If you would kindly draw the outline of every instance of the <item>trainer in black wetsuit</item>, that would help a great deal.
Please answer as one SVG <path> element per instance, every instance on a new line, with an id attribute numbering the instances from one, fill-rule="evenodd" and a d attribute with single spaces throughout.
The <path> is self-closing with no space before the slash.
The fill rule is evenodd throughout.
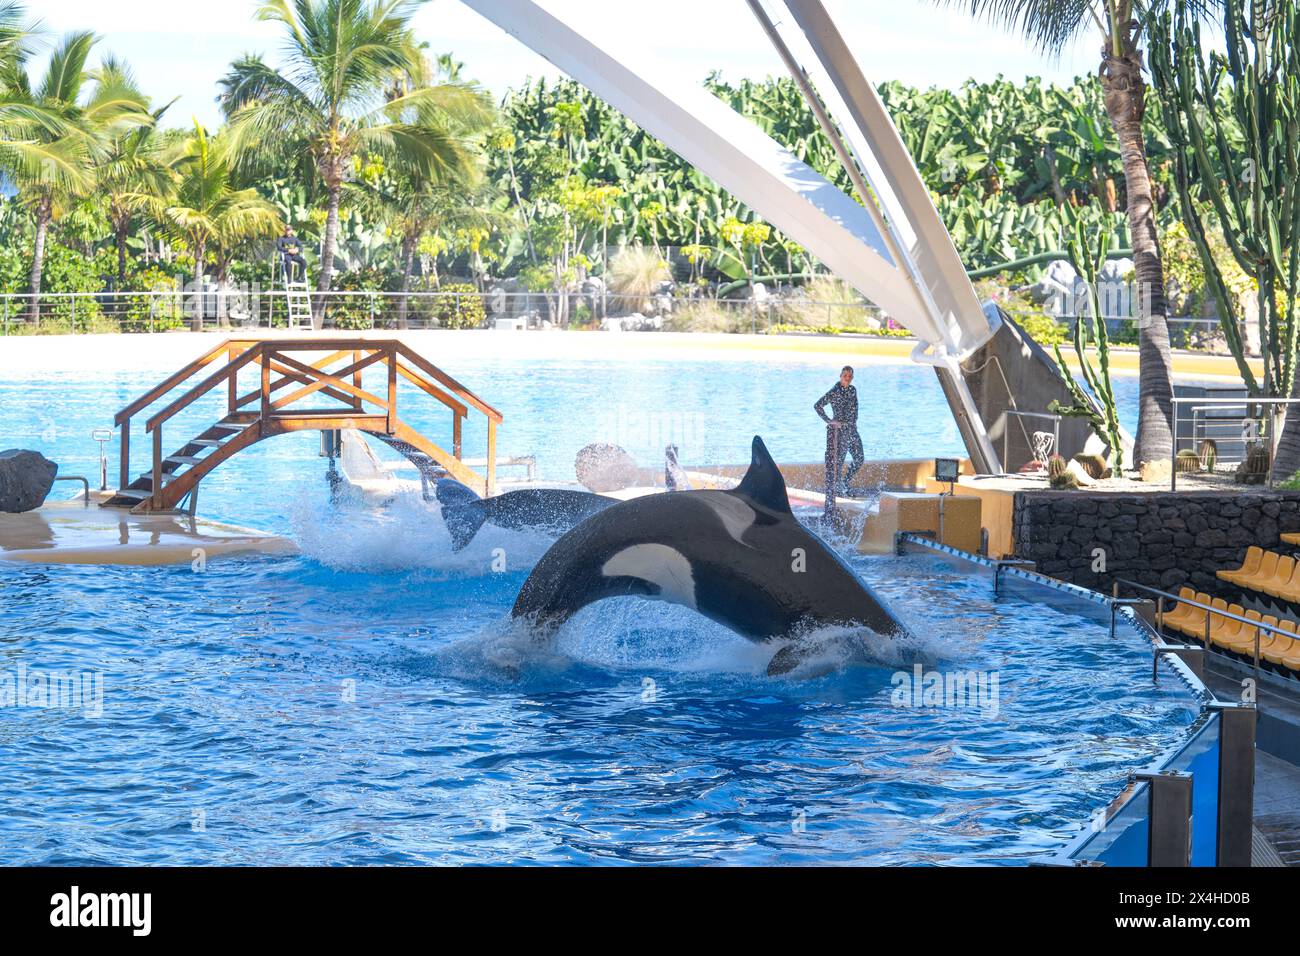
<path id="1" fill-rule="evenodd" d="M 841 370 L 839 382 L 815 403 L 814 409 L 827 425 L 827 435 L 825 460 L 828 489 L 832 482 L 832 476 L 839 472 L 846 453 L 851 457 L 850 465 L 842 480 L 843 488 L 847 487 L 852 478 L 864 462 L 864 453 L 861 439 L 856 427 L 858 408 L 856 389 L 852 384 L 854 373 L 853 367 L 846 366 Z M 826 415 L 824 407 L 829 404 L 832 412 L 831 418 Z"/>
<path id="2" fill-rule="evenodd" d="M 299 279 L 305 279 L 306 269 L 306 261 L 301 252 L 301 245 L 300 241 L 293 231 L 292 227 L 286 224 L 283 235 L 276 240 L 276 247 L 282 258 L 286 281 L 295 281 L 295 271 Z"/>

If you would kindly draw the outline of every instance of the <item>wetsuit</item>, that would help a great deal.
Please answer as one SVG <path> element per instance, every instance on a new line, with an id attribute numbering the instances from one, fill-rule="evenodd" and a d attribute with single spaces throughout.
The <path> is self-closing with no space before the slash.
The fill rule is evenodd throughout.
<path id="1" fill-rule="evenodd" d="M 300 240 L 294 235 L 290 234 L 289 236 L 282 236 L 276 240 L 277 251 L 281 254 L 283 261 L 286 281 L 293 281 L 296 266 L 296 274 L 305 279 L 306 269 L 306 261 L 300 250 Z"/>
<path id="2" fill-rule="evenodd" d="M 837 474 L 842 466 L 845 454 L 850 456 L 850 465 L 842 480 L 846 488 L 864 460 L 864 453 L 861 439 L 856 427 L 858 411 L 857 394 L 854 386 L 845 387 L 837 383 L 815 403 L 814 409 L 821 418 L 828 423 L 825 460 L 828 487 L 830 487 L 833 475 Z M 833 415 L 829 418 L 823 409 L 828 403 Z M 830 427 L 832 421 L 840 424 L 838 428 Z"/>

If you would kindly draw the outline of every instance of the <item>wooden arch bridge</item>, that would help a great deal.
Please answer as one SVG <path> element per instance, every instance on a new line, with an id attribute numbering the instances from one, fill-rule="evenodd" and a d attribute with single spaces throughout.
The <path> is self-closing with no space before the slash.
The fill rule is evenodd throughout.
<path id="1" fill-rule="evenodd" d="M 190 363 L 120 410 L 113 421 L 120 430 L 120 481 L 118 491 L 103 504 L 138 512 L 175 511 L 206 475 L 244 449 L 272 436 L 297 431 L 354 428 L 379 438 L 407 458 L 427 480 L 450 475 L 486 496 L 495 492 L 496 433 L 502 414 L 398 339 L 288 338 L 259 340 L 229 339 Z M 402 420 L 398 412 L 398 378 L 406 380 L 452 412 L 452 451 L 443 449 Z M 195 402 L 216 390 L 225 390 L 225 415 L 165 454 L 164 425 Z M 177 392 L 175 398 L 145 421 L 145 431 L 152 439 L 152 463 L 149 471 L 132 478 L 129 461 L 133 417 Z M 485 474 L 478 474 L 462 460 L 463 423 L 472 408 L 486 417 L 488 441 Z M 372 366 L 386 371 L 386 392 L 380 396 L 362 387 L 363 372 Z M 241 392 L 240 373 L 246 370 L 249 379 L 260 370 L 260 385 Z M 214 365 L 219 367 L 182 392 L 191 378 Z M 320 407 L 302 407 L 299 403 L 308 398 L 333 401 Z"/>

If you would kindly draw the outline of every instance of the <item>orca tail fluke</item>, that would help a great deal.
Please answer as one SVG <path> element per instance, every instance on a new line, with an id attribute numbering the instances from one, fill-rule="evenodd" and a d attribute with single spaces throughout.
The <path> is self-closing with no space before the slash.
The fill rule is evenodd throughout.
<path id="1" fill-rule="evenodd" d="M 454 505 L 444 505 L 442 511 L 445 523 L 451 538 L 453 551 L 460 551 L 469 544 L 485 521 L 487 516 L 485 508 L 481 500 L 476 500 Z"/>
<path id="2" fill-rule="evenodd" d="M 486 510 L 479 495 L 463 483 L 450 478 L 444 478 L 437 481 L 434 494 L 442 507 L 443 517 L 451 538 L 453 551 L 459 551 L 469 544 L 487 518 Z"/>
<path id="3" fill-rule="evenodd" d="M 466 485 L 452 478 L 442 478 L 437 480 L 435 487 L 435 495 L 440 504 L 444 506 L 458 505 L 481 500 L 480 496 Z"/>
<path id="4" fill-rule="evenodd" d="M 791 512 L 785 481 L 761 438 L 755 435 L 752 442 L 751 465 L 738 486 L 734 489 L 735 493 L 747 496 L 756 502 L 778 512 Z"/>

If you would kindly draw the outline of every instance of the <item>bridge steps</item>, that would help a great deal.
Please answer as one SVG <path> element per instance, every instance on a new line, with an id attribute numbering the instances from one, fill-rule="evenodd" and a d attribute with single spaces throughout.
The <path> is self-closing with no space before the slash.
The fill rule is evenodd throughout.
<path id="1" fill-rule="evenodd" d="M 188 497 L 192 509 L 198 484 L 213 469 L 259 441 L 292 431 L 355 428 L 379 438 L 414 464 L 426 484 L 449 474 L 485 495 L 495 491 L 495 439 L 501 413 L 397 339 L 280 338 L 264 340 L 230 340 L 191 363 L 120 411 L 114 421 L 121 430 L 120 482 L 118 491 L 102 505 L 129 509 L 135 513 L 176 510 Z M 410 383 L 452 411 L 452 450 L 446 451 L 398 416 L 398 378 Z M 220 389 L 227 393 L 227 414 L 166 456 L 163 452 L 163 425 L 203 395 Z M 154 439 L 151 469 L 131 479 L 128 467 L 132 417 L 177 390 L 196 374 L 224 358 L 224 364 L 147 420 L 146 430 Z M 487 418 L 489 456 L 485 475 L 480 475 L 461 460 L 462 426 L 471 406 Z M 387 396 L 376 395 L 362 387 L 362 370 L 372 367 L 387 371 Z M 239 372 L 260 372 L 260 387 L 241 394 Z M 307 398 L 318 403 L 323 398 L 335 400 L 333 406 L 301 407 L 296 403 Z M 303 357 L 322 352 L 329 353 L 309 364 Z"/>

